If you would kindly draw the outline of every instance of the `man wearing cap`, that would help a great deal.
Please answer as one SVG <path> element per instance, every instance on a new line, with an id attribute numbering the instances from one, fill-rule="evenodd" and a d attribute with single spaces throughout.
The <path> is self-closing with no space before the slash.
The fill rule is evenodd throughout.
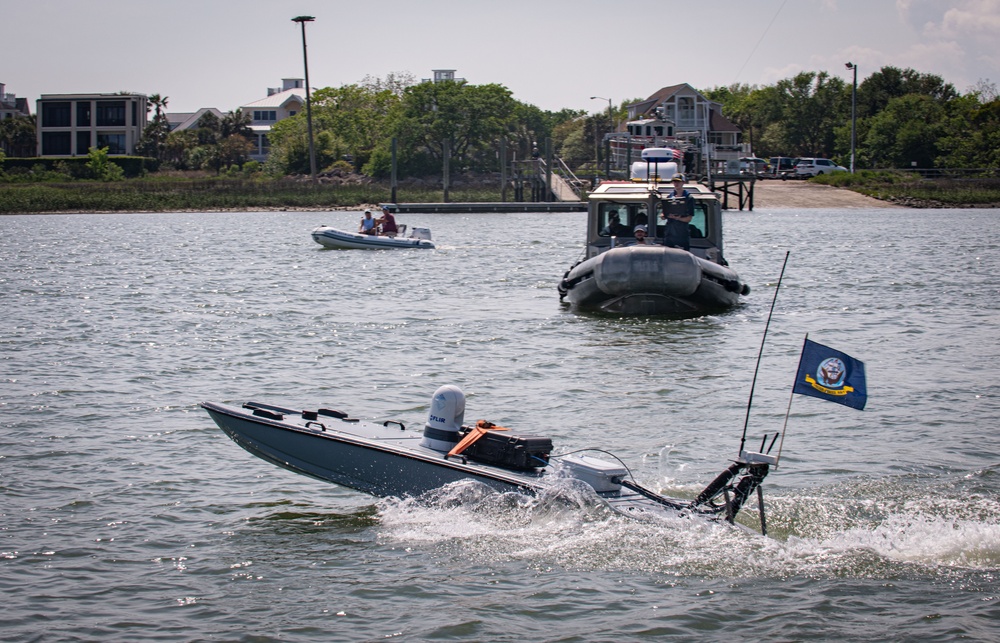
<path id="1" fill-rule="evenodd" d="M 689 226 L 694 213 L 694 200 L 688 191 L 684 189 L 684 176 L 679 174 L 672 178 L 672 190 L 666 195 L 660 217 L 666 220 L 663 245 L 670 247 L 681 248 L 690 251 L 690 230 Z"/>
<path id="2" fill-rule="evenodd" d="M 365 209 L 364 216 L 360 221 L 359 230 L 360 233 L 368 235 L 376 235 L 377 231 L 375 227 L 375 221 L 372 217 L 371 210 Z"/>
<path id="3" fill-rule="evenodd" d="M 382 206 L 382 216 L 376 220 L 376 224 L 380 226 L 381 234 L 391 237 L 396 237 L 398 230 L 394 217 L 387 206 Z"/>
<path id="4" fill-rule="evenodd" d="M 649 245 L 646 240 L 647 228 L 645 225 L 637 225 L 634 229 L 634 235 L 636 240 L 634 245 Z"/>

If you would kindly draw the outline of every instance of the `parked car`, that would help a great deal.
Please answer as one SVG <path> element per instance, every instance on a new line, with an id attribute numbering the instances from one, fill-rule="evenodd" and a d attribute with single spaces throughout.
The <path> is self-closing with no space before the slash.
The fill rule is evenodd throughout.
<path id="1" fill-rule="evenodd" d="M 770 171 L 769 175 L 775 178 L 787 178 L 790 174 L 794 175 L 794 168 L 795 164 L 799 159 L 796 157 L 772 157 L 769 159 L 770 167 Z"/>
<path id="2" fill-rule="evenodd" d="M 847 172 L 846 168 L 835 164 L 834 162 L 828 159 L 818 158 L 800 158 L 795 165 L 795 174 L 800 177 L 809 177 L 836 172 Z"/>
<path id="3" fill-rule="evenodd" d="M 768 163 L 765 159 L 756 157 L 743 157 L 739 159 L 740 163 L 740 173 L 743 175 L 750 175 L 757 176 L 765 174 L 769 172 L 770 168 Z"/>

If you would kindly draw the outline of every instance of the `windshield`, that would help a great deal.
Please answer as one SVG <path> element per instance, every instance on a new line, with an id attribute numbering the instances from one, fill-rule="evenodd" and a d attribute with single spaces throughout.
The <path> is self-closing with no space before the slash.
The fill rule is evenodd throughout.
<path id="1" fill-rule="evenodd" d="M 625 236 L 630 237 L 634 236 L 633 231 L 636 225 L 648 225 L 647 203 L 620 203 L 608 202 L 599 204 L 598 217 L 598 234 L 603 237 L 618 236 Z"/>
<path id="2" fill-rule="evenodd" d="M 704 201 L 693 200 L 693 217 L 689 224 L 690 235 L 692 239 L 707 237 L 707 224 L 708 218 Z M 686 211 L 687 206 L 683 201 L 661 201 L 657 203 L 657 237 L 664 237 L 665 219 L 664 210 L 668 214 L 673 212 L 682 213 Z"/>

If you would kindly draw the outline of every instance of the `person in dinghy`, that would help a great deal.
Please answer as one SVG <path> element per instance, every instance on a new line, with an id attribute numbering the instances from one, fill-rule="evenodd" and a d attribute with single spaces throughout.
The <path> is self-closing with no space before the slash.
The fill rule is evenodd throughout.
<path id="1" fill-rule="evenodd" d="M 371 235 L 377 235 L 376 220 L 372 218 L 372 211 L 365 209 L 363 217 L 360 222 L 358 232 L 362 234 Z"/>
<path id="2" fill-rule="evenodd" d="M 380 218 L 376 220 L 377 233 L 394 239 L 398 233 L 398 228 L 394 216 L 387 206 L 382 206 L 382 214 Z"/>

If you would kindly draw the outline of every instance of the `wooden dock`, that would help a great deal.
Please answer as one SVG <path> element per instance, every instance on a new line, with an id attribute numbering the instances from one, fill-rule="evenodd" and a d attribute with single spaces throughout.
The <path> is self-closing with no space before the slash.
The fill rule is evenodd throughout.
<path id="1" fill-rule="evenodd" d="M 379 207 L 386 205 L 396 214 L 425 213 L 496 213 L 541 212 L 549 213 L 562 212 L 587 212 L 587 203 L 579 200 L 574 202 L 476 202 L 454 203 L 381 203 Z"/>

